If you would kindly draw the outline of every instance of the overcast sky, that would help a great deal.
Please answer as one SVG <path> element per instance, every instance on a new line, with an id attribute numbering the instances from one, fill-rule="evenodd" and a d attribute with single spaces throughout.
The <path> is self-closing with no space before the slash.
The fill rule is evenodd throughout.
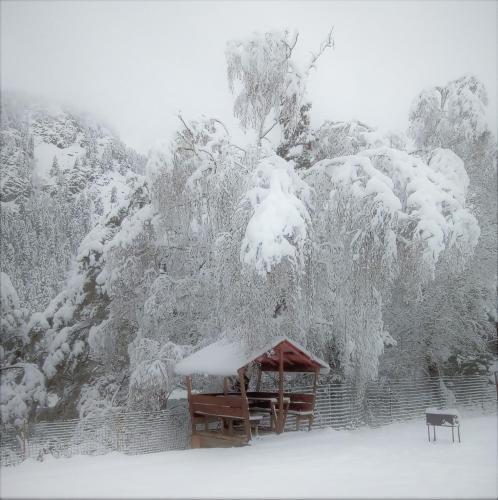
<path id="1" fill-rule="evenodd" d="M 178 126 L 177 114 L 180 109 L 188 119 L 202 113 L 230 121 L 232 100 L 227 86 L 224 53 L 226 39 L 247 35 L 252 31 L 286 27 L 300 30 L 299 58 L 307 56 L 307 51 L 316 49 L 330 27 L 334 26 L 336 48 L 323 56 L 309 83 L 309 94 L 313 104 L 313 122 L 315 126 L 325 119 L 359 119 L 385 128 L 406 129 L 408 109 L 413 98 L 424 87 L 443 84 L 468 72 L 475 74 L 485 83 L 489 94 L 489 118 L 492 129 L 496 130 L 497 98 L 497 3 L 493 1 L 418 1 L 414 2 L 340 1 L 213 2 L 135 1 L 41 1 L 1 1 L 1 89 L 18 89 L 47 96 L 61 102 L 72 103 L 109 121 L 125 142 L 145 153 L 157 139 L 167 139 Z"/>

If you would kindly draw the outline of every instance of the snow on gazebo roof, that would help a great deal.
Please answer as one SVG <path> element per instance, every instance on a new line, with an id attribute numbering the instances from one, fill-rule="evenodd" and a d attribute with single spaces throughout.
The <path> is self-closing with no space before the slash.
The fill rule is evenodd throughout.
<path id="1" fill-rule="evenodd" d="M 318 368 L 321 374 L 329 374 L 330 368 L 327 363 L 309 352 L 303 347 L 289 338 L 282 336 L 274 339 L 262 349 L 255 351 L 249 355 L 240 342 L 223 339 L 215 342 L 201 349 L 177 363 L 175 369 L 175 374 L 186 376 L 195 374 L 219 376 L 232 376 L 237 375 L 238 370 L 255 361 L 261 361 L 275 364 L 270 355 L 265 356 L 284 342 L 289 348 L 288 353 L 294 353 L 300 357 L 300 364 L 296 365 L 286 358 L 284 371 L 305 372 L 313 371 L 314 368 Z M 268 364 L 265 370 L 277 370 Z"/>

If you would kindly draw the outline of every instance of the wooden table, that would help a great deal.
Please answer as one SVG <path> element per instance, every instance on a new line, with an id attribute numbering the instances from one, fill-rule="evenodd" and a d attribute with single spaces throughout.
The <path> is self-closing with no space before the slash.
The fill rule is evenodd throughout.
<path id="1" fill-rule="evenodd" d="M 272 423 L 277 430 L 277 422 L 278 424 L 277 415 L 278 410 L 277 406 L 279 402 L 279 398 L 275 397 L 266 397 L 252 396 L 248 396 L 248 400 L 256 402 L 260 401 L 261 402 L 269 403 L 270 409 L 269 407 L 271 419 L 270 424 L 273 430 Z M 284 429 L 290 400 L 290 397 L 283 397 L 283 416 L 282 427 L 281 432 Z"/>

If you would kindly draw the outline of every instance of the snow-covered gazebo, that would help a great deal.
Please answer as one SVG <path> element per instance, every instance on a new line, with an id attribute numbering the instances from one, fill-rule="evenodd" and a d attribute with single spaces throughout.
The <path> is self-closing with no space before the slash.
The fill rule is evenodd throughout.
<path id="1" fill-rule="evenodd" d="M 270 428 L 278 433 L 283 431 L 288 413 L 295 416 L 297 429 L 302 419 L 308 420 L 310 429 L 313 419 L 317 383 L 319 375 L 329 373 L 330 368 L 326 362 L 313 355 L 300 345 L 287 337 L 277 337 L 262 349 L 248 353 L 240 342 L 224 340 L 220 340 L 201 349 L 179 362 L 175 367 L 175 373 L 186 377 L 187 381 L 189 408 L 192 421 L 192 447 L 219 446 L 228 446 L 246 444 L 252 439 L 251 428 L 258 430 L 258 425 L 266 414 L 270 419 Z M 284 392 L 284 372 L 314 374 L 313 390 L 311 394 Z M 192 391 L 192 375 L 207 375 L 224 377 L 224 393 L 195 394 Z M 279 372 L 279 392 L 260 392 L 261 377 L 264 372 Z M 258 375 L 255 392 L 247 392 L 245 375 L 249 367 L 256 368 Z M 228 385 L 229 377 L 236 377 L 240 391 L 229 391 Z M 204 424 L 204 430 L 198 430 L 198 424 Z M 234 431 L 234 424 L 239 427 L 242 432 Z"/>

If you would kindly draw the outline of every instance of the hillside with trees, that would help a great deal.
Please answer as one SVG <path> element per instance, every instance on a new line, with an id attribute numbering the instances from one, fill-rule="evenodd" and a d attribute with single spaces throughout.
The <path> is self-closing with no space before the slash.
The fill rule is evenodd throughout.
<path id="1" fill-rule="evenodd" d="M 360 395 L 367 382 L 380 376 L 395 377 L 486 372 L 496 350 L 496 142 L 485 121 L 486 90 L 474 76 L 466 75 L 414 95 L 406 133 L 379 130 L 361 121 L 341 122 L 331 118 L 315 129 L 310 125 L 314 107 L 307 93 L 307 81 L 320 78 L 320 57 L 335 45 L 331 31 L 305 62 L 297 62 L 298 33 L 274 31 L 229 41 L 226 46 L 227 77 L 244 141 L 216 117 L 179 118 L 179 128 L 172 140 L 152 150 L 146 159 L 126 146 L 110 130 L 87 117 L 12 97 L 2 102 L 1 147 L 2 186 L 1 403 L 2 423 L 21 429 L 29 419 L 85 416 L 117 406 L 133 408 L 165 408 L 170 391 L 183 382 L 174 377 L 173 364 L 190 352 L 222 337 L 240 339 L 249 350 L 261 347 L 273 336 L 286 334 L 331 364 L 333 380 L 354 382 Z"/>

